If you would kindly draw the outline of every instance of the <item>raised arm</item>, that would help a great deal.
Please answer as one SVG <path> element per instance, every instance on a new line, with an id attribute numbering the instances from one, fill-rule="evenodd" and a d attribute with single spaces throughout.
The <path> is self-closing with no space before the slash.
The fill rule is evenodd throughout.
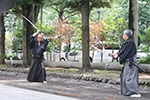
<path id="1" fill-rule="evenodd" d="M 42 36 L 45 41 L 47 39 L 43 33 L 41 33 Z"/>
<path id="2" fill-rule="evenodd" d="M 41 34 L 44 40 L 44 52 L 46 48 L 49 42 L 49 41 L 42 32 Z"/>
<path id="3" fill-rule="evenodd" d="M 37 32 L 32 35 L 34 37 L 41 32 L 39 31 L 41 30 L 37 30 Z"/>
<path id="4" fill-rule="evenodd" d="M 30 42 L 29 43 L 30 49 L 32 49 L 34 47 L 35 43 L 35 37 L 40 31 L 41 30 L 37 30 L 37 32 L 32 35 L 31 38 Z"/>

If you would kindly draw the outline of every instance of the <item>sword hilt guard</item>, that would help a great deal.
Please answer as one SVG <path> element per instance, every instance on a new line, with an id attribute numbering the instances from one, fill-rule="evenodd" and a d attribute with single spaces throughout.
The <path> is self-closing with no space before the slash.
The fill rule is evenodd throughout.
<path id="1" fill-rule="evenodd" d="M 116 60 L 118 63 L 118 58 L 114 58 L 114 56 L 110 53 L 109 52 L 108 56 L 112 56 L 113 60 Z"/>

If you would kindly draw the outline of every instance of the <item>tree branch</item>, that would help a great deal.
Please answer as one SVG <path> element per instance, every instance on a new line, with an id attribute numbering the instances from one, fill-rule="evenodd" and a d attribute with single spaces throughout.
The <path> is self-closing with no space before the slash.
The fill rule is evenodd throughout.
<path id="1" fill-rule="evenodd" d="M 75 15 L 79 13 L 75 13 L 71 15 L 64 18 L 64 20 L 65 20 L 70 17 Z"/>
<path id="2" fill-rule="evenodd" d="M 50 7 L 55 10 L 59 13 L 61 12 L 57 9 L 53 7 Z"/>

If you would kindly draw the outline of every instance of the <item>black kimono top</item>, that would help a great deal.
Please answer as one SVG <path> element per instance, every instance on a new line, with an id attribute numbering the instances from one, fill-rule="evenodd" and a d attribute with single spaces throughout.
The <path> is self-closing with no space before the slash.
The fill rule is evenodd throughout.
<path id="1" fill-rule="evenodd" d="M 29 43 L 30 49 L 33 49 L 32 52 L 33 55 L 36 55 L 43 56 L 43 52 L 44 53 L 48 43 L 49 42 L 48 39 L 47 39 L 43 41 L 41 41 L 40 45 L 38 45 L 38 41 L 36 40 L 35 39 L 32 35 L 31 38 L 31 39 Z"/>
<path id="2" fill-rule="evenodd" d="M 136 55 L 137 51 L 136 53 L 136 47 L 135 43 L 132 38 L 128 38 L 127 41 L 124 42 L 124 43 L 119 50 L 117 54 L 118 54 L 120 64 L 122 64 L 126 59 L 131 58 Z"/>

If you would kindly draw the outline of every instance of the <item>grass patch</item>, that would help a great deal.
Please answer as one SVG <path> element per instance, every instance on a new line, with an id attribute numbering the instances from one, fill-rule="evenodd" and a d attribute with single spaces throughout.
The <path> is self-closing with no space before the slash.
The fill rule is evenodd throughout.
<path id="1" fill-rule="evenodd" d="M 53 72 L 64 73 L 70 73 L 77 74 L 78 70 L 79 69 L 69 68 L 71 69 L 58 68 L 47 68 L 45 69 L 49 72 Z"/>
<path id="2" fill-rule="evenodd" d="M 7 67 L 11 66 L 11 64 L 0 64 L 0 67 Z"/>
<path id="3" fill-rule="evenodd" d="M 102 70 L 94 69 L 93 72 L 89 72 L 83 73 L 83 75 L 91 76 L 95 76 L 96 78 L 96 76 L 109 77 L 116 77 L 120 76 L 121 71 L 117 71 L 107 70 Z M 77 72 L 79 71 L 79 69 L 71 68 L 67 69 L 63 68 L 56 68 L 46 67 L 46 71 L 51 72 L 64 73 L 77 74 L 81 74 L 82 73 Z"/>

